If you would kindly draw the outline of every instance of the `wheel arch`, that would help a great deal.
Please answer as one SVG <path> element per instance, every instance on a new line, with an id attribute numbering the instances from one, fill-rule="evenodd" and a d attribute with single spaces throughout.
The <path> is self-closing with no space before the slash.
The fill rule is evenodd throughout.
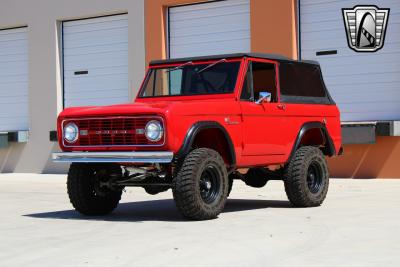
<path id="1" fill-rule="evenodd" d="M 289 157 L 287 161 L 288 163 L 292 159 L 295 153 L 298 148 L 304 145 L 323 145 L 322 150 L 323 154 L 331 157 L 336 155 L 336 150 L 333 142 L 326 127 L 324 123 L 318 122 L 308 122 L 303 124 L 299 131 L 293 146 Z M 308 142 L 307 138 L 316 134 L 318 131 L 322 140 Z"/>
<path id="2" fill-rule="evenodd" d="M 202 135 L 208 131 L 215 131 L 220 134 L 217 138 L 223 137 L 223 141 L 222 145 L 226 148 L 226 155 L 221 155 L 227 157 L 226 161 L 227 160 L 232 167 L 236 165 L 236 156 L 233 143 L 231 138 L 229 134 L 225 128 L 219 123 L 215 121 L 200 121 L 193 124 L 189 129 L 186 134 L 182 145 L 179 150 L 176 154 L 175 159 L 179 160 L 183 159 L 194 147 L 193 147 Z M 215 149 L 215 147 L 211 146 L 204 146 L 210 148 Z M 217 151 L 221 153 L 217 148 Z"/>

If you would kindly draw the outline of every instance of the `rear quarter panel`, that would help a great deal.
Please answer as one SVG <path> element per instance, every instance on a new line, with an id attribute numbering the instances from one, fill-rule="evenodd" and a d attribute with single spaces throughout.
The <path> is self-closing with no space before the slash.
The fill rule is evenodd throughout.
<path id="1" fill-rule="evenodd" d="M 320 122 L 325 125 L 330 136 L 333 142 L 335 147 L 336 153 L 338 152 L 341 146 L 341 137 L 340 114 L 338 109 L 336 105 L 305 104 L 296 104 L 286 103 L 286 111 L 284 117 L 284 123 L 287 123 L 288 127 L 287 133 L 285 133 L 287 142 L 286 143 L 287 160 L 292 150 L 298 134 L 301 128 L 305 123 L 310 122 Z"/>

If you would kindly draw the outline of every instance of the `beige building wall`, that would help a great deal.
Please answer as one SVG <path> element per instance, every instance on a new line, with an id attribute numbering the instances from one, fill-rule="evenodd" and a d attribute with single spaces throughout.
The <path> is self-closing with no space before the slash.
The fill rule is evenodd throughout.
<path id="1" fill-rule="evenodd" d="M 58 149 L 58 144 L 49 140 L 49 132 L 56 129 L 56 119 L 58 114 L 62 109 L 62 80 L 60 36 L 61 32 L 61 21 L 66 20 L 85 18 L 114 14 L 128 13 L 129 47 L 129 80 L 132 100 L 144 76 L 145 66 L 144 15 L 144 0 L 87 0 L 83 1 L 75 0 L 0 0 L 0 29 L 22 26 L 28 26 L 29 90 L 29 141 L 25 143 L 11 143 L 7 149 L 0 149 L 0 172 L 33 172 L 37 173 L 56 172 L 66 172 L 68 165 L 52 164 L 51 159 L 51 152 Z"/>

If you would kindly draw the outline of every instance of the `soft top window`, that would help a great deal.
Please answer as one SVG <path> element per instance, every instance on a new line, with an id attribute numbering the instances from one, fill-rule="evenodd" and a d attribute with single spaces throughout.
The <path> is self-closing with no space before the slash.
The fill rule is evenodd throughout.
<path id="1" fill-rule="evenodd" d="M 313 103 L 330 104 L 331 100 L 325 87 L 319 65 L 303 63 L 280 63 L 280 83 L 281 97 L 283 102 Z"/>
<path id="2" fill-rule="evenodd" d="M 179 66 L 169 67 L 163 67 L 151 69 L 148 75 L 148 78 L 141 92 L 140 97 L 178 96 L 183 96 L 209 94 L 216 94 L 233 93 L 235 86 L 238 72 L 240 65 L 240 61 L 232 62 L 224 62 L 227 60 L 222 60 L 209 64 L 193 64 L 192 62 L 188 62 Z"/>

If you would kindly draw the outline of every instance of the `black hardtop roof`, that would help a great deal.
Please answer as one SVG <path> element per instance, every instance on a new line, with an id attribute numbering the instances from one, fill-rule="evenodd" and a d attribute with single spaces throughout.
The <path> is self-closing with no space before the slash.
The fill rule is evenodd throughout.
<path id="1" fill-rule="evenodd" d="M 167 64 L 179 63 L 182 62 L 182 63 L 190 61 L 196 61 L 207 60 L 235 58 L 248 57 L 268 59 L 275 60 L 279 62 L 305 63 L 315 65 L 319 65 L 318 61 L 302 60 L 294 60 L 281 55 L 276 54 L 256 53 L 234 53 L 230 54 L 225 54 L 205 56 L 192 57 L 180 58 L 171 59 L 157 60 L 150 61 L 150 65 Z"/>

